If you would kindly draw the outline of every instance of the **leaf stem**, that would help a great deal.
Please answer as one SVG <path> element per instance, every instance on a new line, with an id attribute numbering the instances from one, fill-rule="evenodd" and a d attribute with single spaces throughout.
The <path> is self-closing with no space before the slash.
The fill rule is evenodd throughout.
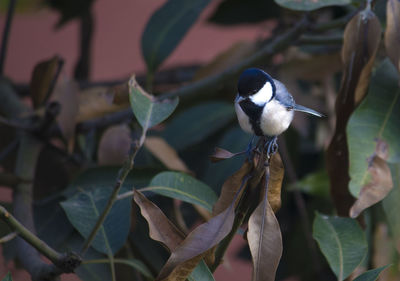
<path id="1" fill-rule="evenodd" d="M 2 41 L 0 53 L 0 76 L 3 76 L 4 67 L 6 55 L 7 51 L 9 34 L 14 13 L 15 10 L 16 0 L 9 0 L 9 4 L 7 14 L 6 20 L 3 31 Z"/>

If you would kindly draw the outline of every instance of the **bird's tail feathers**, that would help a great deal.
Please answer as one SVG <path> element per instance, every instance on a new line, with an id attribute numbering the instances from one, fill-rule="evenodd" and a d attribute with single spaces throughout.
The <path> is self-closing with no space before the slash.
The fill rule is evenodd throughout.
<path id="1" fill-rule="evenodd" d="M 314 115 L 318 117 L 324 117 L 326 116 L 316 111 L 311 109 L 304 106 L 298 105 L 296 104 L 294 108 L 295 111 L 305 112 L 306 113 Z"/>

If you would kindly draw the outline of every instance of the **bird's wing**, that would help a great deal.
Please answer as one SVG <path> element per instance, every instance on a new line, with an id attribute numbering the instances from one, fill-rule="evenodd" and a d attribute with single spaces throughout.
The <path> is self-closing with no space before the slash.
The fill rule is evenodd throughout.
<path id="1" fill-rule="evenodd" d="M 289 109 L 293 109 L 295 107 L 295 103 L 293 98 L 284 85 L 284 84 L 277 80 L 273 79 L 276 89 L 275 95 L 275 99 L 276 99 L 283 105 Z"/>

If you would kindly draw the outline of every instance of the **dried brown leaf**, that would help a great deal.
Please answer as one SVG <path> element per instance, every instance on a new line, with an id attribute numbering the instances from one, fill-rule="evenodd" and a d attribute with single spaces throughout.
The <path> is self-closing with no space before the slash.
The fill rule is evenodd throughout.
<path id="1" fill-rule="evenodd" d="M 386 23 L 386 27 L 384 39 L 385 46 L 387 54 L 390 59 L 400 72 L 400 47 L 399 49 L 400 43 L 400 2 L 395 0 L 388 0 L 387 3 Z"/>
<path id="2" fill-rule="evenodd" d="M 134 199 L 136 203 L 140 208 L 142 216 L 145 218 L 148 223 L 149 227 L 149 235 L 152 239 L 160 242 L 166 246 L 171 252 L 175 250 L 179 244 L 183 241 L 184 235 L 165 215 L 158 207 L 144 196 L 140 191 L 134 190 Z"/>
<path id="3" fill-rule="evenodd" d="M 390 169 L 386 161 L 388 158 L 388 145 L 382 140 L 378 140 L 375 152 L 369 160 L 368 172 L 370 176 L 370 180 L 367 184 L 363 186 L 361 190 L 358 198 L 353 205 L 350 210 L 350 217 L 354 218 L 358 216 L 362 211 L 376 203 L 382 200 L 390 191 L 393 187 L 393 183 Z"/>
<path id="4" fill-rule="evenodd" d="M 269 203 L 265 195 L 264 198 L 259 204 L 250 217 L 247 235 L 247 238 L 252 256 L 253 264 L 253 270 L 252 281 L 275 281 L 275 275 L 282 253 L 283 249 L 281 233 L 279 224 Z"/>
<path id="5" fill-rule="evenodd" d="M 34 108 L 37 108 L 45 103 L 49 96 L 48 97 L 49 92 L 53 86 L 52 83 L 54 79 L 57 74 L 58 69 L 62 63 L 62 59 L 58 56 L 54 56 L 53 58 L 41 62 L 36 65 L 32 73 L 30 84 L 30 90 L 31 96 L 33 103 Z"/>
<path id="6" fill-rule="evenodd" d="M 232 203 L 236 194 L 239 190 L 243 183 L 245 176 L 249 174 L 253 167 L 248 161 L 245 161 L 240 169 L 228 178 L 224 183 L 222 187 L 220 196 L 219 197 L 213 208 L 213 214 L 214 216 L 220 213 L 229 207 Z M 237 197 L 240 198 L 240 196 Z"/>
<path id="7" fill-rule="evenodd" d="M 331 191 L 334 202 L 339 215 L 343 216 L 347 216 L 350 208 L 354 200 L 348 190 L 349 176 L 348 166 L 349 168 L 348 148 L 346 139 L 346 129 L 348 121 L 352 113 L 364 97 L 369 83 L 369 78 L 380 40 L 381 29 L 379 21 L 372 11 L 366 9 L 356 14 L 346 26 L 344 36 L 344 42 L 342 50 L 342 58 L 344 65 L 343 76 L 339 94 L 336 100 L 336 128 L 330 144 L 327 151 L 327 167 L 331 185 Z"/>
<path id="8" fill-rule="evenodd" d="M 123 124 L 121 125 L 115 125 L 110 127 L 106 129 L 101 138 L 99 143 L 98 150 L 98 161 L 100 165 L 122 165 L 126 159 L 128 155 L 130 149 L 131 141 L 131 134 L 130 130 L 127 125 Z"/>
<path id="9" fill-rule="evenodd" d="M 165 140 L 159 137 L 147 137 L 144 144 L 147 149 L 166 166 L 169 170 L 183 171 L 181 172 L 191 173 L 191 172 L 186 165 L 180 158 L 175 149 L 170 146 Z"/>
<path id="10" fill-rule="evenodd" d="M 279 153 L 275 153 L 272 157 L 269 169 L 270 169 L 270 174 L 268 186 L 268 201 L 272 208 L 275 213 L 280 209 L 281 205 L 281 191 L 284 174 L 284 168 L 282 160 Z"/>
<path id="11" fill-rule="evenodd" d="M 165 264 L 156 280 L 185 280 L 195 266 L 207 253 L 207 251 L 216 245 L 231 231 L 235 215 L 233 202 L 227 209 L 211 219 L 195 228 L 185 239 L 172 253 L 166 264 Z"/>

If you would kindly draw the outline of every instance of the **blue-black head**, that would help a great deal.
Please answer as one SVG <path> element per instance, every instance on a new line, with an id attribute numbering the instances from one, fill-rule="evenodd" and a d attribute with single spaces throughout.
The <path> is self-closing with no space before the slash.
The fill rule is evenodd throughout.
<path id="1" fill-rule="evenodd" d="M 239 78 L 238 83 L 238 91 L 239 95 L 245 98 L 253 95 L 263 88 L 266 83 L 270 83 L 272 88 L 272 98 L 275 94 L 275 90 L 276 90 L 274 82 L 271 76 L 262 70 L 257 68 L 250 68 L 243 71 Z"/>

